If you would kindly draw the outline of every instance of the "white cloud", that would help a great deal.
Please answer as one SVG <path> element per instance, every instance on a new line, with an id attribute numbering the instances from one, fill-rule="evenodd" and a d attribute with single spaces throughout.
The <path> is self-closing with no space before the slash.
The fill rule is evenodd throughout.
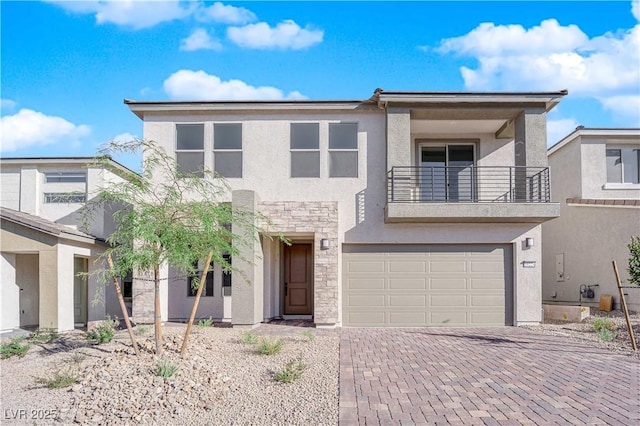
<path id="1" fill-rule="evenodd" d="M 42 113 L 28 109 L 21 109 L 17 114 L 1 117 L 2 152 L 8 152 L 35 146 L 42 146 L 64 141 L 66 143 L 71 143 L 89 135 L 91 130 L 89 126 L 83 125 L 76 125 L 60 117 L 54 116 L 49 116 Z"/>
<path id="2" fill-rule="evenodd" d="M 319 29 L 314 29 L 309 26 L 302 28 L 292 20 L 286 20 L 279 23 L 273 28 L 264 22 L 254 24 L 250 24 L 242 27 L 229 27 L 227 30 L 227 37 L 236 44 L 242 47 L 257 49 L 285 49 L 300 50 L 323 41 L 324 31 Z"/>
<path id="3" fill-rule="evenodd" d="M 467 88 L 473 90 L 508 90 L 543 91 L 568 89 L 571 96 L 596 98 L 601 101 L 606 98 L 640 93 L 640 24 L 632 28 L 590 38 L 574 25 L 563 26 L 553 19 L 549 19 L 536 26 L 526 29 L 520 25 L 496 25 L 489 23 L 481 24 L 466 35 L 443 40 L 438 49 L 441 53 L 451 53 L 474 58 L 479 64 L 474 67 L 462 66 L 460 70 Z M 619 113 L 618 109 L 610 107 L 611 112 Z"/>
<path id="4" fill-rule="evenodd" d="M 547 122 L 547 145 L 550 146 L 556 143 L 573 131 L 579 124 L 573 119 L 559 119 L 555 120 L 549 119 Z"/>
<path id="5" fill-rule="evenodd" d="M 174 73 L 165 80 L 163 86 L 166 93 L 173 99 L 206 100 L 266 100 L 289 99 L 302 99 L 306 98 L 300 92 L 296 91 L 290 92 L 285 95 L 283 91 L 277 88 L 269 86 L 252 86 L 240 80 L 231 80 L 223 81 L 217 76 L 208 74 L 203 71 L 181 70 Z"/>
<path id="6" fill-rule="evenodd" d="M 180 46 L 180 50 L 186 51 L 207 50 L 222 50 L 222 44 L 217 40 L 211 37 L 205 29 L 200 28 L 193 31 L 190 36 L 186 38 L 181 40 Z"/>
<path id="7" fill-rule="evenodd" d="M 217 2 L 208 7 L 201 7 L 196 14 L 196 18 L 201 21 L 206 22 L 212 21 L 229 24 L 242 24 L 256 20 L 256 15 L 248 9 L 241 7 L 236 7 L 229 5 L 225 5 L 221 2 Z"/>
<path id="8" fill-rule="evenodd" d="M 10 99 L 8 99 L 2 98 L 4 99 L 0 99 L 0 109 L 5 110 L 12 110 L 16 107 L 17 103 L 14 101 Z"/>
<path id="9" fill-rule="evenodd" d="M 631 126 L 640 127 L 640 95 L 636 94 L 631 94 L 629 95 L 613 96 L 599 99 L 605 109 L 612 111 L 615 114 L 631 121 Z"/>
<path id="10" fill-rule="evenodd" d="M 196 3 L 182 2 L 177 0 L 155 1 L 142 1 L 130 0 L 108 1 L 87 0 L 82 2 L 54 1 L 52 2 L 73 13 L 90 14 L 95 15 L 96 23 L 101 24 L 109 23 L 136 29 L 150 28 L 160 23 L 186 18 L 190 15 L 200 6 Z"/>
<path id="11" fill-rule="evenodd" d="M 636 20 L 640 21 L 640 0 L 632 0 L 632 4 L 631 11 Z"/>
<path id="12" fill-rule="evenodd" d="M 112 141 L 120 143 L 124 143 L 132 141 L 138 139 L 138 137 L 127 132 L 120 134 L 113 137 Z"/>

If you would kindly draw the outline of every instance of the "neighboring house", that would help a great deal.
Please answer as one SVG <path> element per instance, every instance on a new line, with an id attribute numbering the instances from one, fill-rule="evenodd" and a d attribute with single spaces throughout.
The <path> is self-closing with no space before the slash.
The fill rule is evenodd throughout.
<path id="1" fill-rule="evenodd" d="M 232 324 L 250 326 L 275 317 L 312 318 L 317 326 L 404 326 L 517 325 L 541 322 L 541 223 L 559 216 L 559 204 L 551 202 L 546 151 L 546 115 L 567 92 L 535 93 L 394 92 L 377 89 L 371 99 L 335 101 L 124 101 L 144 123 L 144 138 L 155 141 L 177 159 L 180 168 L 196 173 L 205 166 L 225 176 L 232 190 L 227 199 L 235 208 L 262 213 L 271 223 L 259 223 L 273 235 L 281 233 L 293 241 L 290 246 L 266 235 L 231 261 L 238 272 L 225 277 L 216 264 L 210 279 L 211 293 L 201 301 L 197 316 L 231 320 Z M 186 319 L 192 300 L 188 279 L 169 277 L 171 282 L 162 282 L 162 309 L 166 319 Z M 151 282 L 134 279 L 133 317 L 139 322 L 151 322 L 153 317 L 153 294 Z M 235 233 L 245 231 L 234 224 Z"/>
<path id="2" fill-rule="evenodd" d="M 112 160 L 107 168 L 93 164 L 93 159 L 88 157 L 65 158 L 0 158 L 1 266 L 2 272 L 0 330 L 8 330 L 23 327 L 42 327 L 69 330 L 104 318 L 106 314 L 122 316 L 112 286 L 99 284 L 95 277 L 84 278 L 76 276 L 80 272 L 90 272 L 95 269 L 94 261 L 106 247 L 104 241 L 114 229 L 112 212 L 101 209 L 93 213 L 87 229 L 82 229 L 83 219 L 80 210 L 98 189 L 108 182 L 118 182 L 135 173 Z"/>
<path id="3" fill-rule="evenodd" d="M 640 236 L 640 129 L 621 129 L 587 128 L 580 126 L 548 150 L 553 200 L 561 205 L 560 218 L 543 224 L 543 299 L 545 303 L 580 304 L 597 307 L 601 294 L 613 295 L 616 309 L 620 308 L 620 300 L 611 261 L 616 260 L 623 285 L 628 285 L 628 265 L 630 236 Z M 628 308 L 638 311 L 640 307 L 640 289 L 625 289 Z M 581 286 L 593 286 L 594 299 L 581 297 Z"/>

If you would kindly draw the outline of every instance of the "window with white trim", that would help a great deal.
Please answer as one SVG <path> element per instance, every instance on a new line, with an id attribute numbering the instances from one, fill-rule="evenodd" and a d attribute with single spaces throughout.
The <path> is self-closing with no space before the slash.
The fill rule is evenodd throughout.
<path id="1" fill-rule="evenodd" d="M 222 176 L 226 178 L 242 178 L 243 172 L 242 139 L 242 123 L 214 123 L 214 171 Z"/>
<path id="2" fill-rule="evenodd" d="M 78 172 L 79 173 L 71 172 L 46 172 L 45 175 L 45 183 L 86 183 L 86 173 Z"/>
<path id="3" fill-rule="evenodd" d="M 358 128 L 357 123 L 329 123 L 329 177 L 358 177 L 358 142 L 357 138 Z"/>
<path id="4" fill-rule="evenodd" d="M 290 128 L 290 153 L 291 157 L 290 168 L 291 172 L 290 176 L 293 178 L 306 177 L 320 177 L 320 161 L 319 138 L 319 123 L 291 123 Z"/>
<path id="5" fill-rule="evenodd" d="M 182 175 L 187 176 L 191 175 L 200 177 L 204 177 L 204 124 L 176 124 L 176 161 L 178 166 L 178 170 Z"/>
<path id="6" fill-rule="evenodd" d="M 640 183 L 640 149 L 636 148 L 613 148 L 606 148 L 607 182 L 608 183 L 621 183 L 636 184 Z"/>

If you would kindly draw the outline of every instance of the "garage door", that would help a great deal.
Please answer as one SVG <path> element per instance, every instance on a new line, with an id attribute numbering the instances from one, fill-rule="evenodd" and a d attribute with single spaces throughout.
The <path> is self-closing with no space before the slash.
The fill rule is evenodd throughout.
<path id="1" fill-rule="evenodd" d="M 343 250 L 343 326 L 468 326 L 511 325 L 513 321 L 512 312 L 512 262 L 511 247 L 506 245 L 344 245 Z"/>

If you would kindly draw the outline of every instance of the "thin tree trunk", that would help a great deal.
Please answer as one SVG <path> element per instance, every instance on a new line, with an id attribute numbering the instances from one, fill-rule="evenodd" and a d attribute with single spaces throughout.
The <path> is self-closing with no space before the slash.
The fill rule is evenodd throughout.
<path id="1" fill-rule="evenodd" d="M 113 282 L 117 295 L 120 306 L 124 319 L 135 353 L 138 357 L 140 355 L 137 343 L 132 329 L 131 324 L 119 283 L 117 278 L 114 273 L 114 267 L 112 259 L 111 254 L 107 254 L 107 260 L 108 264 L 113 276 Z"/>
<path id="2" fill-rule="evenodd" d="M 188 344 L 188 340 L 192 327 L 202 292 L 205 285 L 206 277 L 209 270 L 211 260 L 214 252 L 210 251 L 206 260 L 203 270 L 201 274 L 198 288 L 193 304 L 189 320 L 185 334 L 180 352 L 181 357 L 183 357 L 186 350 Z"/>
<path id="3" fill-rule="evenodd" d="M 155 292 L 154 297 L 154 308 L 155 322 L 154 326 L 155 330 L 155 337 L 156 353 L 159 357 L 163 353 L 162 330 L 161 307 L 160 293 L 159 270 L 159 266 L 154 266 L 154 288 Z"/>

